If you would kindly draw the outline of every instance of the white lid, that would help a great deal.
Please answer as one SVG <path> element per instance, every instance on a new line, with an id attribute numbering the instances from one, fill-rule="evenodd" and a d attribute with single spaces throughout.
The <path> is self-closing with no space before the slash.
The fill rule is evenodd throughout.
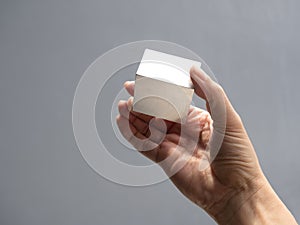
<path id="1" fill-rule="evenodd" d="M 136 74 L 139 75 L 171 83 L 181 86 L 189 88 L 194 88 L 189 74 L 190 68 L 194 65 L 201 68 L 201 63 L 197 61 L 192 60 L 156 51 L 149 49 L 145 49 L 144 53 Z"/>

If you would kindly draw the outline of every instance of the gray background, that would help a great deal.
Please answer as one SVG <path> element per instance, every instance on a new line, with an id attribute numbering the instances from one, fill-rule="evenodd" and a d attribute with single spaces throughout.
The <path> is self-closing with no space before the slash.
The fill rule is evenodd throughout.
<path id="1" fill-rule="evenodd" d="M 254 144 L 262 166 L 267 176 L 277 192 L 299 221 L 300 204 L 299 127 L 300 120 L 299 93 L 297 89 L 300 82 L 299 70 L 300 34 L 300 1 L 295 0 L 245 1 L 178 1 L 171 0 L 165 1 L 99 1 L 93 0 L 77 1 L 54 0 L 50 1 L 18 0 L 1 0 L 0 5 L 0 225 L 103 224 L 215 224 L 208 216 L 179 193 L 169 181 L 149 187 L 134 188 L 117 185 L 102 178 L 92 171 L 81 156 L 76 146 L 72 131 L 71 114 L 73 96 L 77 83 L 88 65 L 101 54 L 114 47 L 127 42 L 145 39 L 157 39 L 175 42 L 191 49 L 205 59 L 228 94 L 234 106 L 241 115 Z M 125 72 L 119 83 L 132 75 Z M 118 91 L 122 85 L 113 85 L 113 90 Z M 108 129 L 100 126 L 99 130 Z"/>

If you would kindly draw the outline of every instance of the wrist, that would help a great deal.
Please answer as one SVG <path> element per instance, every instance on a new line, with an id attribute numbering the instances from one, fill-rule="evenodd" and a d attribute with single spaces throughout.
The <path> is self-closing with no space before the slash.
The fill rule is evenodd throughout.
<path id="1" fill-rule="evenodd" d="M 234 193 L 230 196 L 228 198 L 225 202 L 224 207 L 221 211 L 213 216 L 218 223 L 219 224 L 237 224 L 241 225 L 254 224 L 288 224 L 290 225 L 297 224 L 293 216 L 285 206 L 274 191 L 269 183 L 263 175 L 262 178 L 255 180 L 255 182 L 251 182 L 241 190 Z"/>

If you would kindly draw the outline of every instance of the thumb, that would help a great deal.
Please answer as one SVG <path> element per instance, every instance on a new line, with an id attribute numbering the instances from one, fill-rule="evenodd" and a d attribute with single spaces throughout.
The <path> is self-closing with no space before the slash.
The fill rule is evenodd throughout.
<path id="1" fill-rule="evenodd" d="M 234 109 L 222 87 L 214 81 L 200 68 L 193 66 L 190 71 L 190 75 L 194 86 L 195 93 L 200 97 L 206 101 L 207 110 L 209 111 L 214 122 L 214 127 L 222 127 L 231 128 L 229 127 L 237 128 L 241 128 L 242 124 L 241 120 L 239 116 Z"/>

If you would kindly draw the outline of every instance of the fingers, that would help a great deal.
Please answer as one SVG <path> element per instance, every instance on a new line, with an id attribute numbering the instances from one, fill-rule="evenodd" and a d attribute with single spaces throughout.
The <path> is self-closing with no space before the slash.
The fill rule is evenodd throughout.
<path id="1" fill-rule="evenodd" d="M 132 96 L 134 95 L 134 88 L 135 82 L 133 81 L 126 81 L 124 84 L 124 86 L 128 93 Z"/>
<path id="2" fill-rule="evenodd" d="M 205 148 L 210 138 L 213 131 L 212 122 L 213 124 L 210 114 L 206 111 L 196 107 L 191 106 L 191 108 L 187 118 L 186 122 L 183 126 L 183 127 L 187 127 L 187 129 L 183 129 L 189 132 L 188 133 L 191 138 L 196 140 L 199 137 L 199 143 Z M 197 135 L 199 136 L 195 136 L 196 135 Z"/>
<path id="3" fill-rule="evenodd" d="M 154 138 L 147 138 L 126 118 L 121 115 L 118 115 L 116 121 L 117 119 L 117 124 L 122 134 L 126 140 L 132 144 L 134 148 L 135 148 L 139 151 L 145 156 L 154 162 L 158 163 L 164 160 L 176 151 L 176 144 L 172 142 L 179 141 L 174 137 L 165 138 L 169 141 L 165 141 L 161 144 L 156 143 L 157 140 L 152 140 L 159 136 L 159 130 L 155 129 L 151 130 L 152 134 L 150 136 Z M 169 166 L 164 164 L 163 168 L 167 168 Z M 144 150 L 147 149 L 147 151 Z"/>
<path id="4" fill-rule="evenodd" d="M 152 121 L 153 117 L 131 111 L 133 99 L 131 98 L 127 101 L 120 101 L 118 106 L 120 114 L 117 118 L 117 123 L 120 130 L 125 139 L 130 142 L 133 146 L 135 148 L 148 158 L 156 162 L 160 162 L 165 159 L 171 154 L 175 151 L 177 144 L 178 140 L 173 136 L 166 138 L 167 128 L 175 127 L 176 123 L 173 123 L 166 121 L 165 122 L 159 119 L 153 119 Z"/>
<path id="5" fill-rule="evenodd" d="M 120 115 L 117 119 L 118 125 L 120 130 L 123 135 L 136 149 L 149 158 L 157 162 L 167 157 L 168 155 L 178 144 L 181 133 L 181 124 L 168 121 L 157 121 L 152 119 L 155 117 L 132 111 L 133 105 L 133 99 L 132 97 L 127 101 L 119 101 L 119 109 Z M 189 111 L 188 118 L 189 123 L 187 124 L 188 128 L 186 130 L 187 134 L 181 134 L 190 136 L 194 138 L 186 138 L 182 140 L 191 140 L 186 143 L 181 141 L 181 145 L 185 146 L 197 140 L 198 141 L 199 135 L 203 136 L 202 130 L 208 119 L 204 114 L 210 115 L 205 111 L 196 107 L 191 106 Z M 130 95 L 134 95 L 134 89 L 135 81 L 128 81 L 124 83 L 124 87 Z M 165 138 L 168 148 L 173 145 L 172 149 L 166 150 L 166 146 L 165 142 L 160 145 L 163 137 Z M 194 123 L 198 132 L 194 132 L 195 130 L 191 128 Z M 167 132 L 163 128 L 162 124 L 167 125 Z M 198 135 L 197 137 L 193 137 L 194 133 Z M 166 132 L 168 136 L 163 136 Z M 153 128 L 150 130 L 151 124 Z M 161 150 L 163 145 L 163 153 Z M 153 150 L 149 151 L 148 152 L 149 148 Z M 195 124 L 195 118 L 197 120 Z"/>
<path id="6" fill-rule="evenodd" d="M 126 140 L 132 144 L 132 146 L 142 153 L 144 155 L 150 159 L 154 161 L 156 161 L 157 155 L 157 151 L 158 151 L 160 147 L 155 143 L 148 139 L 135 128 L 128 120 L 128 119 L 120 115 L 118 115 L 116 121 L 117 119 L 117 124 L 122 134 Z M 149 151 L 141 151 L 145 149 L 153 149 Z M 130 128 L 130 131 L 128 131 L 128 124 Z M 137 138 L 141 140 L 137 142 Z M 146 140 L 142 141 L 140 141 L 144 139 Z"/>
<path id="7" fill-rule="evenodd" d="M 148 138 L 152 141 L 157 144 L 160 144 L 167 132 L 167 130 L 166 126 L 162 120 L 158 119 L 152 119 L 151 121 L 147 122 L 146 122 L 139 117 L 133 114 L 129 110 L 130 106 L 128 106 L 130 103 L 130 99 L 127 101 L 120 101 L 118 107 L 119 107 L 119 111 L 121 116 L 128 120 L 128 124 L 129 122 L 136 130 L 137 131 L 145 137 L 142 138 Z M 128 128 L 126 132 L 131 133 L 133 133 Z M 145 148 L 146 149 L 137 149 L 141 151 L 144 150 L 150 150 Z"/>

